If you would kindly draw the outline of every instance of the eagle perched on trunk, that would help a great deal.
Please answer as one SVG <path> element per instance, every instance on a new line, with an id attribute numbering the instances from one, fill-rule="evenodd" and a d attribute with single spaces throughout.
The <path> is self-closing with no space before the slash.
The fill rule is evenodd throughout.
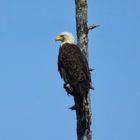
<path id="1" fill-rule="evenodd" d="M 62 32 L 54 39 L 57 41 L 61 41 L 61 44 L 59 49 L 58 62 L 58 70 L 60 74 L 61 78 L 63 78 L 65 83 L 64 86 L 67 86 L 65 87 L 69 88 L 70 94 L 78 99 L 79 105 L 75 105 L 81 108 L 87 101 L 87 97 L 90 89 L 91 87 L 91 79 L 89 67 L 88 62 L 86 58 L 83 54 L 78 46 L 74 44 L 74 38 L 72 34 L 68 32 Z"/>

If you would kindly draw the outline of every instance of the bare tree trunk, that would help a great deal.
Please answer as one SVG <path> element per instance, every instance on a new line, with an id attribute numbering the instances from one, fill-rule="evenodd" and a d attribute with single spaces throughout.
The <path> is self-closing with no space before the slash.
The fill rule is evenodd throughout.
<path id="1" fill-rule="evenodd" d="M 87 26 L 88 18 L 88 11 L 87 13 L 88 7 L 87 0 L 75 0 L 76 10 L 76 21 L 77 37 L 77 41 L 78 45 L 82 51 L 84 55 L 88 58 L 88 24 Z M 91 109 L 90 96 L 88 96 L 88 104 L 83 111 L 77 110 L 76 109 L 77 126 L 77 140 L 92 140 L 91 123 Z M 77 104 L 78 100 L 74 97 L 75 104 Z"/>

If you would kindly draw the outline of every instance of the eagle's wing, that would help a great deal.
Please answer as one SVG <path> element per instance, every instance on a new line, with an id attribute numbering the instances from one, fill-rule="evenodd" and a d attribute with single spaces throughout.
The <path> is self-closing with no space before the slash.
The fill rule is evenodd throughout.
<path id="1" fill-rule="evenodd" d="M 66 78 L 67 80 L 66 75 L 65 66 L 63 66 L 63 61 L 62 61 L 64 56 L 63 55 L 63 50 L 60 49 L 62 49 L 61 46 L 59 50 L 58 61 L 58 70 L 60 74 L 61 78 L 63 78 L 65 82 L 67 82 Z"/>

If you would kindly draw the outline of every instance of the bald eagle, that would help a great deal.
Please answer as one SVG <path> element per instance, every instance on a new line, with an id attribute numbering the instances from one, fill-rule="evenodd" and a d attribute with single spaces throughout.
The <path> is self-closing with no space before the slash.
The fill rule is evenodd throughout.
<path id="1" fill-rule="evenodd" d="M 57 41 L 61 41 L 61 44 L 59 49 L 58 62 L 58 70 L 60 74 L 61 78 L 63 78 L 65 85 L 69 85 L 71 88 L 71 95 L 79 99 L 79 105 L 76 105 L 82 107 L 84 103 L 83 102 L 87 101 L 87 97 L 90 89 L 91 87 L 91 79 L 89 67 L 88 62 L 86 58 L 81 51 L 79 47 L 75 44 L 74 43 L 74 38 L 72 34 L 68 32 L 62 32 L 54 39 Z"/>

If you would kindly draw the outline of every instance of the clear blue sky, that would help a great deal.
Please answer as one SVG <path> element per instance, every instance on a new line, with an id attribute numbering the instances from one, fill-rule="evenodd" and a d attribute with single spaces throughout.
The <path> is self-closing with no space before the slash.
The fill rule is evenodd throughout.
<path id="1" fill-rule="evenodd" d="M 76 140 L 76 131 L 75 112 L 71 112 L 67 108 L 73 105 L 73 98 L 67 96 L 63 88 L 63 83 L 57 71 L 57 59 L 59 44 L 54 42 L 55 36 L 63 31 L 71 31 L 75 36 L 75 31 L 74 0 L 1 0 L 0 3 L 0 140 Z M 95 69 L 92 78 L 94 82 L 95 91 L 91 91 L 92 108 L 93 116 L 93 133 L 95 140 L 140 140 L 140 108 L 140 34 L 140 19 L 139 0 L 119 0 L 115 1 L 109 0 L 105 1 L 93 0 L 89 0 L 89 23 L 96 23 L 101 25 L 101 27 L 91 32 L 89 36 L 89 52 L 90 66 Z"/>

